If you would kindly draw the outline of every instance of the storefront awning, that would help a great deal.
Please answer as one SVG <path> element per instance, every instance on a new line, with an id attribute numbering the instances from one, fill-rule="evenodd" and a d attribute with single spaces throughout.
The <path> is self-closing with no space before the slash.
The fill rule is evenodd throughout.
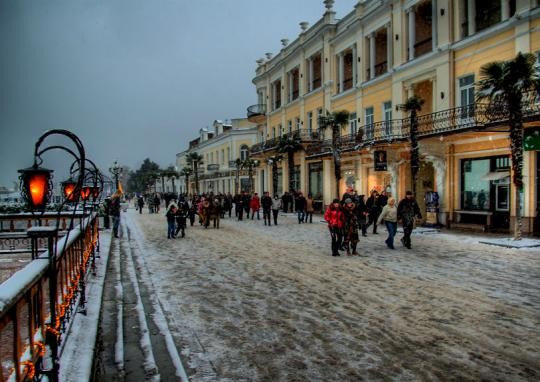
<path id="1" fill-rule="evenodd" d="M 489 172 L 483 176 L 482 175 L 481 180 L 486 181 L 493 181 L 502 179 L 510 176 L 510 172 L 508 171 L 500 171 L 498 172 Z"/>

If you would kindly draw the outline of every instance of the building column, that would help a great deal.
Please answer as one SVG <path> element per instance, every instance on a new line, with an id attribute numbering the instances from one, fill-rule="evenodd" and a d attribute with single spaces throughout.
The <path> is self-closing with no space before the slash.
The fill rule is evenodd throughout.
<path id="1" fill-rule="evenodd" d="M 343 92 L 344 78 L 344 59 L 343 52 L 339 53 L 339 66 L 338 70 L 339 74 L 339 92 Z"/>
<path id="2" fill-rule="evenodd" d="M 393 67 L 392 52 L 392 41 L 393 43 L 392 36 L 392 32 L 391 23 L 387 23 L 385 26 L 387 34 L 387 72 L 390 72 Z"/>
<path id="3" fill-rule="evenodd" d="M 414 47 L 416 38 L 415 31 L 415 12 L 414 7 L 412 7 L 408 9 L 408 45 L 409 49 L 408 58 L 409 60 L 413 60 L 415 55 L 415 52 Z"/>
<path id="4" fill-rule="evenodd" d="M 504 21 L 510 18 L 510 10 L 509 1 L 507 0 L 500 0 L 501 2 L 501 21 Z"/>
<path id="5" fill-rule="evenodd" d="M 436 50 L 438 45 L 437 20 L 437 0 L 433 0 L 431 1 L 432 7 L 432 50 L 434 51 Z"/>
<path id="6" fill-rule="evenodd" d="M 335 182 L 335 178 L 333 170 L 333 163 L 331 159 L 324 159 L 323 162 L 323 203 L 325 207 L 331 204 L 334 197 L 335 188 L 334 184 Z"/>
<path id="7" fill-rule="evenodd" d="M 468 32 L 468 36 L 469 36 L 473 35 L 476 31 L 476 0 L 468 0 L 467 3 L 467 12 Z"/>
<path id="8" fill-rule="evenodd" d="M 370 75 L 369 79 L 371 80 L 371 79 L 375 78 L 375 57 L 376 53 L 375 46 L 375 33 L 372 33 L 368 36 L 369 40 L 369 61 Z"/>

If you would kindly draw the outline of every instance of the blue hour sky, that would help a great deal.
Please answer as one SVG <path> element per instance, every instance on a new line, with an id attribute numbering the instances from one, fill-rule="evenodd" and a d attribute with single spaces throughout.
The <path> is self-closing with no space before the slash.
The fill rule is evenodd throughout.
<path id="1" fill-rule="evenodd" d="M 121 163 L 136 169 L 146 156 L 163 166 L 174 164 L 176 153 L 183 150 L 189 140 L 194 138 L 200 128 L 211 125 L 214 119 L 245 118 L 247 106 L 256 103 L 256 93 L 252 81 L 256 67 L 255 61 L 267 52 L 277 53 L 281 47 L 280 38 L 294 40 L 300 31 L 299 22 L 308 21 L 312 26 L 323 14 L 325 9 L 322 0 L 198 0 L 194 1 L 176 0 L 1 0 L 0 5 L 0 185 L 11 187 L 17 176 L 16 170 L 30 165 L 33 157 L 33 146 L 40 134 L 49 129 L 58 128 L 72 130 L 82 139 L 89 157 L 105 170 L 116 159 Z M 337 0 L 334 8 L 339 19 L 352 11 L 356 0 Z M 46 159 L 45 166 L 56 168 L 66 157 L 58 154 Z"/>

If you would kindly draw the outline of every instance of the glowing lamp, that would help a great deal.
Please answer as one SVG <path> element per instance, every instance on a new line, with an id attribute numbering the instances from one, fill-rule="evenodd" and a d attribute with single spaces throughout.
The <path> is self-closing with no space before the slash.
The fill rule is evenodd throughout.
<path id="1" fill-rule="evenodd" d="M 52 192 L 52 184 L 51 180 L 53 171 L 48 169 L 39 167 L 36 165 L 25 169 L 17 170 L 20 174 L 21 190 L 22 195 L 26 202 L 30 210 L 44 211 L 48 202 L 49 202 Z"/>
<path id="2" fill-rule="evenodd" d="M 81 199 L 85 201 L 88 200 L 91 194 L 92 190 L 93 187 L 89 186 L 83 186 L 81 192 Z"/>
<path id="3" fill-rule="evenodd" d="M 101 190 L 99 186 L 94 186 L 92 187 L 91 188 L 91 193 L 94 200 L 96 200 L 98 199 L 101 192 Z"/>
<path id="4" fill-rule="evenodd" d="M 77 186 L 77 182 L 71 178 L 61 183 L 62 187 L 64 196 L 67 201 L 72 202 L 76 201 L 78 196 L 76 190 Z"/>

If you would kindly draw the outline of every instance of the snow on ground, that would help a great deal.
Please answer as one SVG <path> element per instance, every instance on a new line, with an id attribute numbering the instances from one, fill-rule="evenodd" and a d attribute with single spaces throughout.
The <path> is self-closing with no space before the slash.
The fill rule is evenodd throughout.
<path id="1" fill-rule="evenodd" d="M 539 248 L 509 249 L 478 243 L 479 237 L 449 233 L 413 235 L 413 250 L 404 249 L 397 238 L 396 250 L 388 250 L 384 244 L 385 231 L 360 239 L 360 256 L 331 258 L 329 235 L 324 224 L 298 224 L 293 217 L 280 217 L 279 226 L 265 227 L 262 221 L 245 221 L 223 220 L 219 230 L 197 226 L 187 230 L 185 239 L 166 240 L 166 221 L 162 214 L 140 215 L 129 209 L 123 222 L 130 225 L 136 224 L 143 234 L 145 261 L 177 344 L 187 344 L 187 332 L 194 333 L 220 379 L 235 381 L 273 380 L 282 381 L 325 380 L 355 381 L 360 380 L 538 380 L 540 376 L 540 256 Z M 198 381 L 197 363 L 189 348 L 184 348 L 182 361 L 190 367 L 191 380 Z"/>
<path id="2" fill-rule="evenodd" d="M 61 349 L 60 360 L 60 366 L 59 381 L 87 381 L 91 380 L 92 372 L 92 358 L 94 354 L 96 343 L 101 300 L 111 240 L 110 232 L 104 231 L 100 231 L 100 251 L 97 255 L 96 262 L 96 275 L 89 274 L 86 285 L 86 314 L 77 313 L 72 316 L 69 332 L 64 335 L 65 339 Z"/>

